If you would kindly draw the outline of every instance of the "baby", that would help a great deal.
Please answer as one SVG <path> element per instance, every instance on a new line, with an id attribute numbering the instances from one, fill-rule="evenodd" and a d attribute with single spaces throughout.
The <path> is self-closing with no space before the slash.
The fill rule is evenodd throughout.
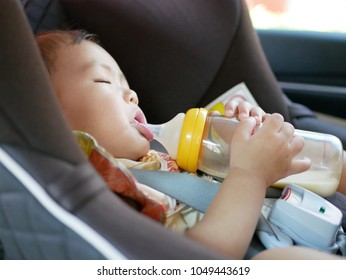
<path id="1" fill-rule="evenodd" d="M 201 220 L 186 230 L 185 234 L 211 248 L 233 258 L 243 258 L 251 240 L 258 220 L 265 195 L 266 188 L 283 177 L 307 170 L 310 165 L 309 160 L 299 160 L 293 159 L 304 147 L 304 139 L 294 135 L 294 127 L 290 124 L 285 122 L 280 114 L 267 115 L 258 107 L 239 100 L 232 100 L 225 106 L 228 116 L 236 116 L 240 121 L 231 143 L 230 160 L 230 171 L 223 182 L 219 191 Z M 146 124 L 146 118 L 138 105 L 139 101 L 135 92 L 131 90 L 117 63 L 95 40 L 94 36 L 82 31 L 52 31 L 37 36 L 37 41 L 51 78 L 51 81 L 66 119 L 72 130 L 84 131 L 91 135 L 114 157 L 137 161 L 148 154 L 153 136 Z M 259 254 L 257 258 L 283 258 L 284 254 L 288 258 L 331 258 L 335 256 L 320 253 L 310 249 L 293 247 L 284 249 L 269 250 Z M 263 121 L 262 127 L 256 134 L 251 135 L 255 125 Z"/>

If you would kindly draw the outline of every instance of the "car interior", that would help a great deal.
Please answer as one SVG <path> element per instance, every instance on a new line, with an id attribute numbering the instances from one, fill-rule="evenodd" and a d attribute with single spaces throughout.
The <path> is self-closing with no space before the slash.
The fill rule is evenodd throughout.
<path id="1" fill-rule="evenodd" d="M 346 128 L 342 125 L 317 117 L 315 110 L 341 118 L 345 117 L 342 105 L 346 99 L 338 93 L 346 83 L 344 65 L 337 55 L 346 60 L 343 47 L 346 41 L 340 42 L 338 38 L 330 38 L 339 44 L 334 59 L 338 59 L 339 72 L 330 74 L 323 87 L 318 88 L 311 86 L 321 74 L 314 70 L 313 57 L 306 70 L 311 76 L 305 76 L 288 61 L 288 69 L 282 69 L 277 56 L 290 60 L 289 52 L 282 53 L 287 45 L 284 41 L 297 42 L 289 34 L 257 33 L 252 24 L 244 0 L 159 1 L 151 0 L 142 1 L 72 0 L 3 0 L 0 15 L 0 23 L 3 29 L 0 35 L 0 108 L 0 259 L 225 259 L 225 256 L 185 237 L 178 235 L 132 209 L 112 193 L 105 182 L 92 167 L 78 146 L 61 113 L 34 38 L 36 33 L 48 30 L 82 28 L 97 34 L 103 47 L 116 59 L 132 87 L 139 95 L 141 107 L 151 123 L 162 123 L 192 107 L 202 107 L 238 83 L 244 82 L 262 108 L 269 113 L 279 112 L 297 128 L 332 134 L 338 137 L 346 146 Z M 264 248 L 255 237 L 247 257 L 251 256 Z M 302 36 L 302 45 L 319 41 L 323 48 L 323 42 L 317 37 Z M 307 81 L 310 86 L 300 89 L 296 84 Z M 310 97 L 315 88 L 318 98 Z M 278 38 L 278 43 L 272 46 L 273 38 Z"/>
<path id="2" fill-rule="evenodd" d="M 304 31 L 296 32 L 287 30 L 283 30 L 279 32 L 274 30 L 260 30 L 258 33 L 264 51 L 274 73 L 279 82 L 281 87 L 286 94 L 292 101 L 306 105 L 312 110 L 323 114 L 324 115 L 336 117 L 344 125 L 345 114 L 344 110 L 345 102 L 345 69 L 343 66 L 345 62 L 345 33 L 311 32 Z"/>

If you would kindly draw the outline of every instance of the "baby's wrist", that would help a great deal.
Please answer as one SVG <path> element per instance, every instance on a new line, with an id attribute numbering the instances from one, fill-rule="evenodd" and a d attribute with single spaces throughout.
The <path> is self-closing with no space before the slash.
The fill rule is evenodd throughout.
<path id="1" fill-rule="evenodd" d="M 249 183 L 259 186 L 264 188 L 262 189 L 266 189 L 270 184 L 266 181 L 265 176 L 262 175 L 258 172 L 252 171 L 254 170 L 238 167 L 233 167 L 230 169 L 229 176 L 235 177 L 233 176 L 235 176 L 245 179 L 243 180 L 252 181 Z"/>

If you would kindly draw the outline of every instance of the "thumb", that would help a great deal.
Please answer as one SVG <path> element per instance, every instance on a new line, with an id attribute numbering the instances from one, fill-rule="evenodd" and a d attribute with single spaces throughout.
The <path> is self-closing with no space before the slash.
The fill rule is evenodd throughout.
<path id="1" fill-rule="evenodd" d="M 293 159 L 292 164 L 290 169 L 289 174 L 290 175 L 303 172 L 309 169 L 311 165 L 311 160 L 307 158 L 303 158 L 305 159 Z"/>

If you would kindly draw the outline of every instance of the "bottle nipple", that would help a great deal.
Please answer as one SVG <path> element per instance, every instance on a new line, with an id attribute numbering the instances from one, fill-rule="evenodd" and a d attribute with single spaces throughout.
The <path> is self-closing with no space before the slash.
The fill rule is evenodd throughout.
<path id="1" fill-rule="evenodd" d="M 147 124 L 148 127 L 154 135 L 154 139 L 163 145 L 167 151 L 170 156 L 174 159 L 176 159 L 180 137 L 181 129 L 184 121 L 185 115 L 184 113 L 180 113 L 171 120 L 165 123 L 161 124 Z"/>

